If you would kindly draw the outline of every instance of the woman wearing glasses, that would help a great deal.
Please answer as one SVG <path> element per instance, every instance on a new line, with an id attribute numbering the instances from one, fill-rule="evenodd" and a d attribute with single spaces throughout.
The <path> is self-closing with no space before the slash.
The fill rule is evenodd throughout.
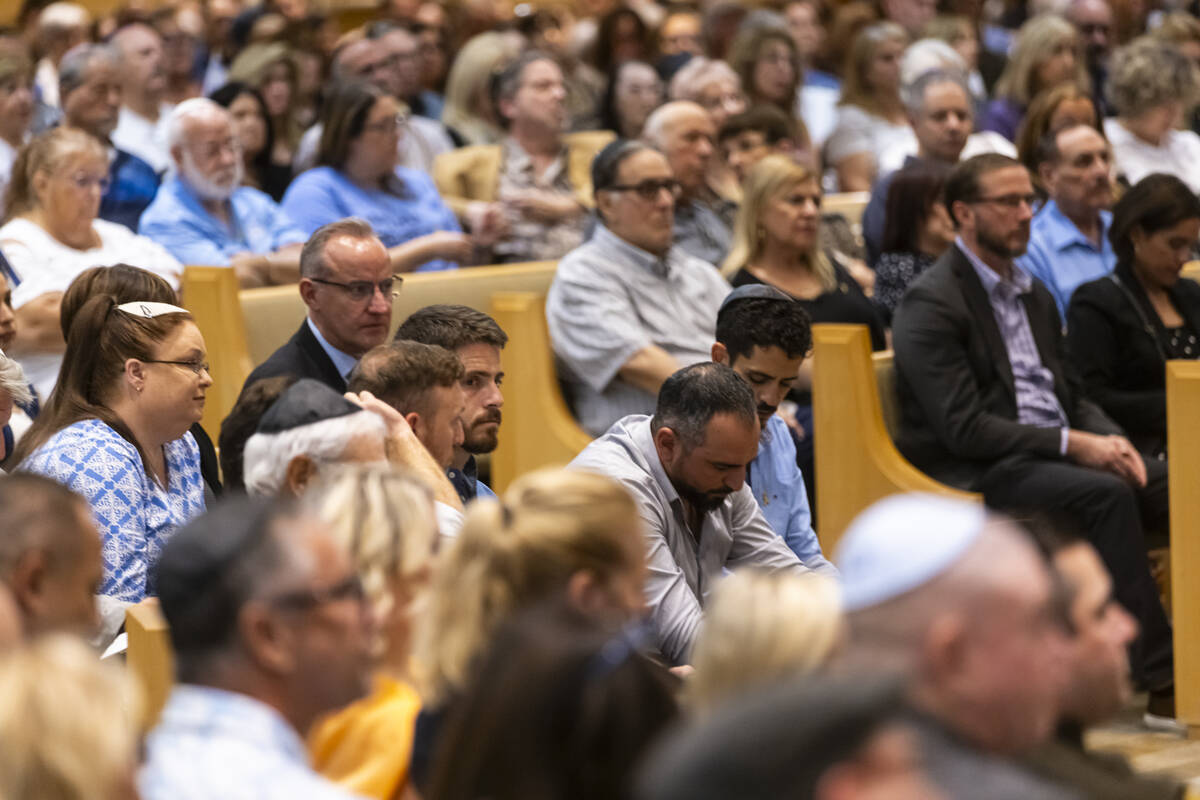
<path id="1" fill-rule="evenodd" d="M 282 208 L 308 235 L 327 223 L 352 216 L 367 220 L 388 249 L 394 272 L 445 270 L 471 260 L 474 248 L 471 239 L 462 233 L 457 218 L 441 198 L 431 178 L 426 173 L 397 166 L 399 140 L 404 132 L 405 116 L 401 103 L 370 84 L 352 82 L 335 89 L 327 104 L 317 166 L 297 176 L 283 197 Z"/>
<path id="2" fill-rule="evenodd" d="M 0 230 L 0 248 L 12 269 L 10 276 L 18 334 L 11 353 L 20 363 L 42 399 L 48 398 L 58 375 L 64 344 L 59 325 L 59 307 L 62 293 L 76 276 L 90 267 L 124 263 L 143 268 L 164 278 L 172 287 L 177 289 L 183 266 L 160 245 L 120 225 L 97 218 L 101 197 L 107 186 L 108 156 L 103 145 L 84 131 L 61 126 L 34 138 L 19 153 L 7 195 L 7 216 Z"/>
<path id="3" fill-rule="evenodd" d="M 87 501 L 102 538 L 104 572 L 99 591 L 104 634 L 116 634 L 126 606 L 154 594 L 153 569 L 166 539 L 181 525 L 206 509 L 198 446 L 188 428 L 201 419 L 207 390 L 211 385 L 204 340 L 190 314 L 179 307 L 147 300 L 121 304 L 109 293 L 88 298 L 71 322 L 59 385 L 19 445 L 14 456 L 18 469 L 45 475 L 75 491 Z"/>

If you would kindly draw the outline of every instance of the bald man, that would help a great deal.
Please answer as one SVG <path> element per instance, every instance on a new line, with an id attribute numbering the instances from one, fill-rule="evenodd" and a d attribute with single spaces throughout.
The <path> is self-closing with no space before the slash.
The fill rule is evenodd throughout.
<path id="1" fill-rule="evenodd" d="M 716 126 L 706 110 L 692 101 L 675 101 L 662 105 L 649 116 L 642 135 L 646 142 L 664 154 L 681 188 L 675 210 L 674 243 L 686 252 L 715 266 L 720 266 L 728 253 L 732 239 L 732 227 L 737 208 L 735 204 L 720 197 L 709 185 L 708 176 L 716 150 Z"/>
<path id="2" fill-rule="evenodd" d="M 120 57 L 120 76 L 122 80 L 121 106 L 116 128 L 112 135 L 113 145 L 143 159 L 161 176 L 170 166 L 166 127 L 172 106 L 165 101 L 167 78 L 164 64 L 162 39 L 154 28 L 142 23 L 133 23 L 118 30 L 110 40 Z"/>
<path id="3" fill-rule="evenodd" d="M 1021 529 L 1008 519 L 992 515 L 979 504 L 937 496 L 913 494 L 886 498 L 859 516 L 845 533 L 834 559 L 841 570 L 850 637 L 841 667 L 852 673 L 894 672 L 907 676 L 909 701 L 921 716 L 917 720 L 930 773 L 950 797 L 1046 799 L 1078 796 L 1031 773 L 1015 759 L 1052 736 L 1065 681 L 1066 637 L 1048 566 Z"/>

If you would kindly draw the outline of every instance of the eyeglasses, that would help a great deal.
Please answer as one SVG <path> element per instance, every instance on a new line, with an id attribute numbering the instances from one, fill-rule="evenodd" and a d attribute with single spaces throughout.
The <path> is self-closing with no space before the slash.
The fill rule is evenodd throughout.
<path id="1" fill-rule="evenodd" d="M 110 179 L 106 176 L 98 176 L 88 175 L 84 173 L 78 173 L 68 178 L 75 187 L 81 191 L 85 191 L 94 187 L 98 188 L 101 195 L 106 194 L 111 185 Z"/>
<path id="2" fill-rule="evenodd" d="M 310 278 L 313 282 L 336 287 L 344 291 L 354 303 L 366 301 L 373 297 L 377 288 L 385 299 L 399 297 L 398 289 L 403 283 L 403 277 L 399 275 L 394 275 L 376 283 L 369 281 L 340 282 L 316 278 Z"/>
<path id="3" fill-rule="evenodd" d="M 1011 194 L 994 197 L 982 197 L 976 198 L 969 202 L 976 203 L 989 203 L 999 205 L 1012 210 L 1018 209 L 1023 203 L 1032 209 L 1038 200 L 1037 195 L 1033 194 Z"/>
<path id="4" fill-rule="evenodd" d="M 170 360 L 138 359 L 145 363 L 163 364 L 186 367 L 198 376 L 205 372 L 211 373 L 209 362 L 203 361 L 182 361 Z"/>
<path id="5" fill-rule="evenodd" d="M 334 585 L 320 589 L 307 589 L 284 593 L 267 599 L 268 604 L 299 610 L 313 608 L 335 602 L 350 599 L 362 603 L 367 596 L 359 574 L 352 574 Z"/>
<path id="6" fill-rule="evenodd" d="M 675 179 L 648 179 L 632 185 L 616 185 L 604 188 L 608 191 L 633 191 L 642 199 L 649 202 L 656 200 L 662 190 L 666 189 L 673 198 L 678 199 L 682 191 L 681 184 Z"/>
<path id="7" fill-rule="evenodd" d="M 362 130 L 383 133 L 391 133 L 404 127 L 408 123 L 409 115 L 405 112 L 399 112 L 393 117 L 388 118 L 372 123 L 365 124 Z"/>

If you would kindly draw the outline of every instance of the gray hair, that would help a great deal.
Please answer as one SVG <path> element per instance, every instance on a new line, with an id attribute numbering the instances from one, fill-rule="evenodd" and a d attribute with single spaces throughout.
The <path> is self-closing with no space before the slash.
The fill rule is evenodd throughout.
<path id="1" fill-rule="evenodd" d="M 325 258 L 326 247 L 330 240 L 342 236 L 358 239 L 372 239 L 377 238 L 372 226 L 366 220 L 356 217 L 349 217 L 325 225 L 317 229 L 302 247 L 299 264 L 301 277 L 311 278 L 322 278 L 328 275 L 330 271 Z"/>
<path id="2" fill-rule="evenodd" d="M 120 58 L 115 48 L 107 44 L 99 44 L 83 43 L 73 48 L 64 55 L 58 68 L 60 98 L 65 99 L 68 95 L 87 81 L 90 68 L 93 62 L 100 59 L 106 60 L 114 66 L 120 65 Z"/>
<path id="3" fill-rule="evenodd" d="M 1143 36 L 1118 49 L 1112 57 L 1106 89 L 1107 97 L 1119 116 L 1135 117 L 1172 101 L 1178 101 L 1189 107 L 1197 96 L 1197 79 L 1190 61 L 1173 44 L 1147 36 Z"/>
<path id="4" fill-rule="evenodd" d="M 386 434 L 385 421 L 377 414 L 365 410 L 270 434 L 256 433 L 246 443 L 243 456 L 245 485 L 248 493 L 255 496 L 277 496 L 285 484 L 288 466 L 296 457 L 305 456 L 320 466 L 339 462 L 348 445 L 355 439 L 362 436 L 377 436 L 382 440 Z"/>
<path id="5" fill-rule="evenodd" d="M 901 98 L 909 114 L 914 117 L 918 116 L 924 109 L 926 100 L 925 96 L 928 89 L 933 86 L 951 82 L 961 88 L 968 102 L 968 110 L 970 110 L 971 93 L 963 74 L 957 71 L 942 69 L 933 69 L 924 72 L 911 83 L 902 85 L 901 90 Z"/>
<path id="6" fill-rule="evenodd" d="M 29 383 L 20 364 L 0 351 L 0 394 L 7 393 L 17 405 L 26 405 L 32 402 L 33 398 Z"/>
<path id="7" fill-rule="evenodd" d="M 673 77 L 670 82 L 668 95 L 670 100 L 698 100 L 704 86 L 720 78 L 730 79 L 741 89 L 741 80 L 737 73 L 725 61 L 696 56 L 690 59 Z"/>
<path id="8" fill-rule="evenodd" d="M 180 102 L 172 111 L 167 122 L 167 130 L 168 148 L 173 149 L 177 146 L 182 146 L 185 142 L 186 123 L 191 119 L 214 115 L 220 116 L 232 120 L 228 110 L 212 100 L 204 97 L 195 97 Z"/>
<path id="9" fill-rule="evenodd" d="M 934 70 L 959 72 L 965 75 L 967 71 L 966 63 L 950 44 L 940 39 L 927 38 L 916 41 L 906 48 L 900 63 L 900 82 L 902 87 L 913 83 L 927 72 Z"/>
<path id="10" fill-rule="evenodd" d="M 646 120 L 643 127 L 642 139 L 656 149 L 662 150 L 665 144 L 664 140 L 665 130 L 670 124 L 674 117 L 684 110 L 694 110 L 702 113 L 707 117 L 708 113 L 701 105 L 689 100 L 672 100 L 653 110 Z"/>

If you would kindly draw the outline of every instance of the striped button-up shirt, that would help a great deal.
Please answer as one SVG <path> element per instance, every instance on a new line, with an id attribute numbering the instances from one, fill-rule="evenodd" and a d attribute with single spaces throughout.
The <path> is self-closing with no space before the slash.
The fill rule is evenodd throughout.
<path id="1" fill-rule="evenodd" d="M 711 359 L 717 313 L 730 288 L 715 267 L 674 247 L 661 259 L 617 237 L 603 225 L 597 225 L 590 240 L 563 257 L 545 302 L 550 339 L 564 379 L 572 391 L 576 414 L 583 428 L 593 435 L 601 435 L 612 423 L 629 414 L 654 412 L 656 396 L 622 381 L 617 374 L 633 355 L 651 345 L 659 346 L 676 359 L 681 367 Z"/>

